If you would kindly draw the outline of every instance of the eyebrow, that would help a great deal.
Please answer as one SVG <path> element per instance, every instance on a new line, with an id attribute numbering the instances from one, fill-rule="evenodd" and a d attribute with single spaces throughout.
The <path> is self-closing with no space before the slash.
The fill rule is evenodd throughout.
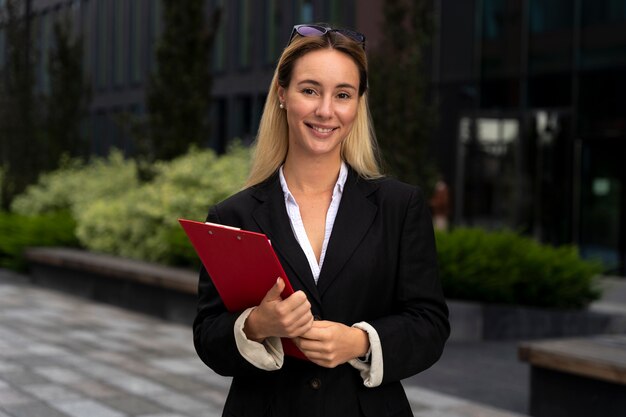
<path id="1" fill-rule="evenodd" d="M 305 84 L 311 84 L 317 86 L 321 86 L 321 83 L 315 80 L 310 79 L 306 79 L 297 83 L 298 85 Z M 356 91 L 357 89 L 356 87 L 349 83 L 341 83 L 337 85 L 336 84 L 335 88 L 345 88 L 352 89 Z"/>

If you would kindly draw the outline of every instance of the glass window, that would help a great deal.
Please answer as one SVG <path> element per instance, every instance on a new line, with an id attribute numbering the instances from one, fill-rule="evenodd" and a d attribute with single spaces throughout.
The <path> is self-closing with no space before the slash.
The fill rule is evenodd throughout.
<path id="1" fill-rule="evenodd" d="M 92 152 L 98 155 L 105 155 L 104 147 L 104 143 L 106 136 L 105 127 L 105 115 L 102 110 L 98 110 L 93 118 L 94 119 L 93 126 L 93 135 Z"/>
<path id="2" fill-rule="evenodd" d="M 256 97 L 253 119 L 252 124 L 252 133 L 257 132 L 263 112 L 267 96 L 268 95 L 264 93 Z"/>
<path id="3" fill-rule="evenodd" d="M 223 0 L 213 0 L 213 6 L 212 10 L 219 8 L 221 9 L 221 13 L 219 27 L 215 36 L 213 48 L 213 63 L 212 61 L 213 70 L 217 72 L 221 71 L 225 69 L 226 55 L 225 57 L 226 46 L 225 42 L 226 42 L 225 32 L 227 17 L 227 10 Z"/>
<path id="4" fill-rule="evenodd" d="M 42 15 L 34 15 L 31 22 L 31 34 L 35 48 L 35 56 L 33 74 L 35 78 L 34 83 L 35 83 L 34 88 L 37 93 L 41 93 L 43 72 L 45 63 L 43 62 L 42 43 Z M 2 46 L 2 38 L 3 34 L 0 29 L 0 73 L 2 70 L 2 63 L 5 58 L 4 55 L 5 52 L 1 52 Z"/>
<path id="5" fill-rule="evenodd" d="M 481 49 L 482 55 L 481 62 L 482 76 L 486 78 L 497 77 L 508 77 L 519 76 L 521 63 L 522 18 L 521 2 L 517 0 L 484 0 L 482 11 L 482 44 Z"/>
<path id="6" fill-rule="evenodd" d="M 314 8 L 312 0 L 295 0 L 295 5 L 294 9 L 295 13 L 295 23 L 310 23 L 314 22 Z"/>
<path id="7" fill-rule="evenodd" d="M 266 15 L 265 22 L 265 40 L 264 45 L 265 47 L 264 62 L 268 64 L 274 64 L 278 58 L 280 48 L 282 21 L 280 12 L 279 1 L 277 0 L 266 0 L 266 4 L 265 11 Z"/>
<path id="8" fill-rule="evenodd" d="M 0 28 L 0 68 L 4 67 L 5 61 L 5 56 L 6 52 L 5 48 L 5 35 L 4 30 Z"/>
<path id="9" fill-rule="evenodd" d="M 485 0 L 483 4 L 482 16 L 483 28 L 482 26 L 483 38 L 488 39 L 495 39 L 501 37 L 504 31 L 506 5 L 507 0 Z"/>
<path id="10" fill-rule="evenodd" d="M 520 103 L 520 85 L 519 78 L 515 77 L 509 78 L 486 78 L 482 80 L 481 85 L 480 107 L 484 109 L 497 108 L 511 109 L 519 107 Z"/>
<path id="11" fill-rule="evenodd" d="M 108 3 L 106 0 L 98 0 L 97 13 L 97 27 L 96 31 L 97 41 L 96 47 L 97 55 L 95 68 L 96 72 L 97 84 L 98 89 L 104 89 L 108 87 L 108 78 L 111 62 L 109 55 L 110 41 L 109 20 L 108 16 L 109 8 L 107 7 Z"/>
<path id="12" fill-rule="evenodd" d="M 626 137 L 626 114 L 624 110 L 626 106 L 626 78 L 621 68 L 608 70 L 586 71 L 579 76 L 579 114 L 580 129 L 585 136 L 598 137 Z"/>
<path id="13" fill-rule="evenodd" d="M 344 14 L 344 8 L 345 2 L 338 0 L 327 0 L 327 10 L 328 20 L 333 24 L 340 26 L 350 25 L 346 22 Z"/>
<path id="14" fill-rule="evenodd" d="M 149 16 L 150 14 L 150 42 L 148 48 L 152 49 L 149 55 L 149 62 L 148 69 L 153 72 L 157 71 L 156 49 L 160 38 L 162 27 L 162 7 L 161 0 L 153 0 L 149 2 L 150 8 Z"/>
<path id="15" fill-rule="evenodd" d="M 462 153 L 464 157 L 462 170 L 464 179 L 462 202 L 463 212 L 461 213 L 463 220 L 469 224 L 490 229 L 509 228 L 519 229 L 525 214 L 520 208 L 521 196 L 520 188 L 521 180 L 519 166 L 520 157 L 519 152 L 520 129 L 518 119 L 482 117 L 474 120 L 461 120 L 461 125 L 475 124 L 475 136 L 467 135 L 464 140 L 461 134 Z"/>
<path id="16" fill-rule="evenodd" d="M 130 80 L 134 84 L 142 82 L 142 62 L 141 58 L 142 46 L 143 20 L 141 14 L 143 4 L 143 0 L 135 0 L 129 3 L 130 8 L 129 13 L 129 36 Z"/>
<path id="17" fill-rule="evenodd" d="M 163 26 L 163 21 L 162 0 L 154 0 L 151 2 L 153 6 L 152 11 L 152 15 L 153 31 L 156 38 L 159 38 L 162 32 Z"/>
<path id="18" fill-rule="evenodd" d="M 238 65 L 242 68 L 248 67 L 250 64 L 251 44 L 250 46 L 251 36 L 251 29 L 250 12 L 251 4 L 250 0 L 239 0 L 238 5 L 238 25 L 237 23 L 238 31 Z"/>
<path id="19" fill-rule="evenodd" d="M 216 152 L 220 154 L 225 152 L 227 132 L 227 100 L 224 98 L 217 98 L 212 100 L 211 109 L 211 130 L 210 145 Z"/>
<path id="20" fill-rule="evenodd" d="M 591 26 L 609 23 L 621 23 L 626 22 L 626 0 L 582 0 L 582 22 L 583 26 Z"/>
<path id="21" fill-rule="evenodd" d="M 73 30 L 75 35 L 79 35 L 81 30 L 81 0 L 74 0 L 70 5 L 70 10 L 69 15 L 71 16 L 71 20 L 73 24 Z"/>
<path id="22" fill-rule="evenodd" d="M 251 96 L 240 96 L 235 99 L 235 116 L 234 136 L 244 141 L 248 140 L 252 133 L 252 119 L 253 105 Z"/>
<path id="23" fill-rule="evenodd" d="M 573 195 L 574 148 L 571 136 L 572 121 L 570 113 L 539 111 L 532 115 L 526 131 L 527 139 L 527 163 L 532 179 L 533 234 L 545 242 L 555 245 L 572 243 Z"/>
<path id="24" fill-rule="evenodd" d="M 92 24 L 91 9 L 93 2 L 88 0 L 85 0 L 81 8 L 82 19 L 81 26 L 81 31 L 83 39 L 83 69 L 86 79 L 92 79 L 91 74 L 92 62 L 94 51 L 92 43 Z"/>
<path id="25" fill-rule="evenodd" d="M 529 72 L 557 72 L 571 69 L 573 60 L 574 1 L 566 0 L 553 0 L 549 2 L 539 0 L 531 0 L 529 8 Z"/>
<path id="26" fill-rule="evenodd" d="M 564 30 L 569 30 L 573 27 L 574 7 L 574 2 L 570 0 L 531 0 L 529 4 L 529 21 L 531 33 L 539 33 Z"/>
<path id="27" fill-rule="evenodd" d="M 50 82 L 49 71 L 47 70 L 50 51 L 54 37 L 53 27 L 54 29 L 54 13 L 48 12 L 42 15 L 42 28 L 40 48 L 41 48 L 40 70 L 41 93 L 45 93 L 49 92 L 50 86 Z"/>
<path id="28" fill-rule="evenodd" d="M 621 234 L 623 218 L 623 214 L 626 210 L 624 206 L 625 196 L 624 180 L 626 177 L 622 160 L 615 155 L 624 155 L 626 147 L 619 139 L 612 141 L 590 141 L 584 144 L 582 156 L 581 208 L 580 248 L 581 254 L 586 258 L 602 260 L 606 271 L 610 274 L 618 274 L 624 272 L 624 261 L 621 248 L 624 244 L 624 238 Z"/>
<path id="29" fill-rule="evenodd" d="M 88 155 L 92 154 L 93 144 L 93 139 L 91 133 L 93 130 L 93 124 L 94 118 L 92 113 L 87 113 L 82 119 L 80 123 L 80 137 L 85 139 L 85 143 L 84 154 Z"/>
<path id="30" fill-rule="evenodd" d="M 124 135 L 125 139 L 127 155 L 132 155 L 136 154 L 137 150 L 137 143 L 135 139 L 129 131 L 118 124 L 120 132 Z M 118 116 L 132 115 L 134 117 L 140 117 L 143 113 L 143 108 L 142 103 L 137 102 L 132 104 L 127 107 L 126 112 L 119 112 Z"/>
<path id="31" fill-rule="evenodd" d="M 129 136 L 124 130 L 118 122 L 119 118 L 126 112 L 121 109 L 116 108 L 111 111 L 107 120 L 109 127 L 110 137 L 109 148 L 114 147 L 123 151 L 125 155 L 128 155 L 130 150 L 130 145 L 132 140 Z M 105 150 L 108 154 L 109 149 Z"/>
<path id="32" fill-rule="evenodd" d="M 112 4 L 114 8 L 114 21 L 113 25 L 114 29 L 113 34 L 114 62 L 114 84 L 117 86 L 123 85 L 126 80 L 125 73 L 125 69 L 127 61 L 125 52 L 127 52 L 124 41 L 126 29 L 124 8 L 128 3 L 124 0 L 115 0 Z"/>
<path id="33" fill-rule="evenodd" d="M 581 52 L 581 66 L 585 69 L 595 69 L 605 67 L 616 67 L 626 65 L 626 19 L 626 0 L 582 0 L 582 9 Z"/>
<path id="34" fill-rule="evenodd" d="M 572 105 L 572 76 L 571 72 L 556 72 L 553 73 L 537 75 L 529 77 L 528 82 L 528 103 L 531 108 L 562 107 L 566 107 Z"/>

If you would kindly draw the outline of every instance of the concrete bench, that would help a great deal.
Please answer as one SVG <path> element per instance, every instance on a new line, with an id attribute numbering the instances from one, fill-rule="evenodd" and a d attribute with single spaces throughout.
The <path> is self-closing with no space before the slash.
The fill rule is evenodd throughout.
<path id="1" fill-rule="evenodd" d="M 537 341 L 520 344 L 518 352 L 519 358 L 531 365 L 531 382 L 530 415 L 534 417 L 585 417 L 592 416 L 613 417 L 626 417 L 626 335 L 603 335 L 599 336 L 580 338 Z"/>
<path id="2" fill-rule="evenodd" d="M 145 262 L 69 248 L 28 248 L 24 255 L 29 265 L 31 280 L 36 284 L 100 301 L 117 305 L 171 320 L 188 323 L 195 315 L 198 272 L 185 269 L 168 267 Z"/>

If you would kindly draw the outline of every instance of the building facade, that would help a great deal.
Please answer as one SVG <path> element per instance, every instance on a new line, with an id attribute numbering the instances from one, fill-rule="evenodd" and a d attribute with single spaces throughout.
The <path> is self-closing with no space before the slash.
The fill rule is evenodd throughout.
<path id="1" fill-rule="evenodd" d="M 585 257 L 602 259 L 609 273 L 625 275 L 626 245 L 626 169 L 623 160 L 626 155 L 626 0 L 471 0 L 460 2 L 441 0 L 437 3 L 439 24 L 434 87 L 438 95 L 440 122 L 436 140 L 439 160 L 443 171 L 455 188 L 455 223 L 497 228 L 507 227 L 522 231 L 554 244 L 576 243 Z"/>
<path id="2" fill-rule="evenodd" d="M 609 273 L 626 275 L 626 167 L 622 161 L 626 156 L 626 0 L 433 0 L 437 31 L 430 51 L 432 91 L 438 107 L 439 120 L 432 144 L 440 168 L 453 193 L 453 224 L 516 229 L 552 244 L 576 243 L 585 257 L 601 257 Z M 368 50 L 374 50 L 380 37 L 381 0 L 206 0 L 207 18 L 216 6 L 223 10 L 212 58 L 213 87 L 212 132 L 206 144 L 222 152 L 233 137 L 250 143 L 255 134 L 277 58 L 288 39 L 294 23 L 324 21 L 350 27 L 366 33 Z M 132 153 L 133 142 L 117 121 L 123 113 L 141 114 L 145 111 L 144 96 L 149 75 L 156 67 L 153 50 L 162 30 L 161 0 L 31 0 L 32 34 L 38 55 L 36 73 L 37 91 L 46 92 L 49 81 L 45 67 L 55 18 L 68 13 L 84 39 L 84 67 L 94 94 L 86 127 L 94 153 L 105 154 L 112 145 Z M 0 32 L 0 61 L 4 40 Z"/>
<path id="3" fill-rule="evenodd" d="M 69 15 L 77 34 L 82 34 L 84 47 L 83 65 L 92 90 L 93 97 L 86 126 L 93 153 L 104 154 L 113 146 L 133 153 L 133 142 L 118 119 L 124 114 L 142 115 L 145 111 L 145 89 L 151 73 L 156 69 L 155 47 L 162 30 L 161 12 L 162 0 L 21 0 L 29 3 L 31 35 L 36 52 L 36 93 L 48 92 L 49 82 L 46 64 L 51 46 L 54 21 Z M 211 71 L 213 75 L 212 133 L 206 144 L 222 152 L 230 139 L 237 138 L 249 143 L 254 136 L 277 58 L 288 39 L 294 22 L 304 23 L 318 21 L 334 22 L 348 26 L 371 26 L 372 17 L 363 11 L 380 1 L 372 0 L 357 2 L 353 0 L 206 0 L 207 22 L 214 8 L 221 7 L 221 22 L 213 51 Z M 4 37 L 0 30 L 0 64 L 2 64 Z"/>

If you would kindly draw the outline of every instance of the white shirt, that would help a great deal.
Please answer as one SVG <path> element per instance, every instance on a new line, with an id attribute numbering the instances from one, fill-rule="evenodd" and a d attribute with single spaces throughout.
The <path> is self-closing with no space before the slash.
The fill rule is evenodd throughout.
<path id="1" fill-rule="evenodd" d="M 306 233 L 298 204 L 288 188 L 283 172 L 283 167 L 280 168 L 279 175 L 280 182 L 284 195 L 287 213 L 289 217 L 292 230 L 296 238 L 307 258 L 315 283 L 317 284 L 325 256 L 328 244 L 341 199 L 348 173 L 346 164 L 342 162 L 339 175 L 333 191 L 331 202 L 326 215 L 325 234 L 320 259 L 318 263 L 309 239 Z"/>
<path id="2" fill-rule="evenodd" d="M 348 173 L 348 167 L 343 161 L 326 216 L 325 234 L 319 264 L 306 233 L 297 202 L 289 190 L 281 167 L 279 173 L 280 184 L 284 194 L 285 203 L 292 230 L 308 261 L 314 279 L 317 284 L 334 224 L 336 218 Z M 273 337 L 266 339 L 262 344 L 248 339 L 243 331 L 245 321 L 252 310 L 251 308 L 243 312 L 235 324 L 235 335 L 237 346 L 241 354 L 252 364 L 261 369 L 270 370 L 280 369 L 284 361 L 284 352 L 279 338 Z M 349 364 L 358 369 L 366 387 L 374 387 L 380 385 L 383 375 L 382 348 L 378 334 L 372 326 L 365 322 L 360 322 L 352 326 L 367 332 L 370 344 L 370 350 L 368 354 L 371 362 L 366 362 L 356 359 L 350 360 Z"/>

